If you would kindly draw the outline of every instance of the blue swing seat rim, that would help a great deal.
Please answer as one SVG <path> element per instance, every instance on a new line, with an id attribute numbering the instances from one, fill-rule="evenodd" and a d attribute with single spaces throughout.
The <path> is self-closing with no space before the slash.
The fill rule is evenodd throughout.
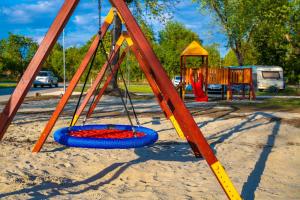
<path id="1" fill-rule="evenodd" d="M 137 132 L 141 132 L 145 134 L 145 135 L 141 137 L 131 138 L 120 139 L 98 138 L 92 138 L 78 137 L 70 136 L 69 133 L 70 131 L 91 130 L 115 129 L 122 130 L 132 130 L 132 126 L 128 125 L 112 124 L 94 124 L 90 125 L 76 126 L 60 128 L 54 132 L 54 140 L 59 143 L 66 146 L 72 147 L 87 148 L 110 149 L 121 149 L 138 148 L 151 145 L 155 143 L 158 139 L 158 135 L 156 131 L 145 127 L 139 126 L 133 126 Z"/>

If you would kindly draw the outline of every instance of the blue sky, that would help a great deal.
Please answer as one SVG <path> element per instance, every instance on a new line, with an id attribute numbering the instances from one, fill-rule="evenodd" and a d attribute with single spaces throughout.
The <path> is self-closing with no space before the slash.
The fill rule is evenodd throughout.
<path id="1" fill-rule="evenodd" d="M 39 42 L 40 42 L 51 24 L 64 0 L 0 0 L 0 25 L 1 23 L 0 39 L 7 37 L 9 32 L 20 34 L 30 37 Z M 191 3 L 191 0 L 188 0 L 176 5 L 173 16 L 174 20 L 184 23 L 186 27 L 199 34 L 200 38 L 204 41 L 204 44 L 219 43 L 221 54 L 223 56 L 227 53 L 226 42 L 226 38 L 218 26 L 214 22 L 209 14 L 203 15 L 197 8 L 196 4 Z M 66 38 L 65 36 L 66 46 L 79 46 L 83 44 L 93 36 L 97 31 L 98 24 L 97 9 L 97 0 L 81 0 L 65 29 Z M 148 21 L 156 33 L 163 28 L 163 25 L 157 20 Z M 102 17 L 105 17 L 110 7 L 109 0 L 104 0 L 103 3 Z"/>

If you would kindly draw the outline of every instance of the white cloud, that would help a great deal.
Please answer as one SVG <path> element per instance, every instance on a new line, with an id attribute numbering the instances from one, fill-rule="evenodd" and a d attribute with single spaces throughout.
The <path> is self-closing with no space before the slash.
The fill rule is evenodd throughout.
<path id="1" fill-rule="evenodd" d="M 27 11 L 29 11 L 41 13 L 45 13 L 52 12 L 54 8 L 58 5 L 56 4 L 62 1 L 60 0 L 56 0 L 52 1 L 39 1 L 35 4 L 33 4 L 23 5 L 23 9 Z"/>
<path id="2" fill-rule="evenodd" d="M 96 20 L 98 20 L 98 16 L 94 14 L 86 14 L 82 15 L 76 15 L 73 21 L 75 24 L 80 25 L 85 25 L 93 23 L 95 23 Z"/>
<path id="3" fill-rule="evenodd" d="M 26 24 L 32 22 L 36 16 L 37 18 L 38 16 L 39 15 L 52 13 L 56 11 L 58 7 L 56 5 L 61 4 L 62 0 L 54 0 L 52 1 L 38 1 L 34 4 L 15 4 L 14 6 L 6 7 L 0 7 L 0 14 L 7 18 L 8 21 L 12 23 Z"/>
<path id="4" fill-rule="evenodd" d="M 44 36 L 38 36 L 36 40 L 37 40 L 38 44 L 40 44 L 44 38 Z"/>

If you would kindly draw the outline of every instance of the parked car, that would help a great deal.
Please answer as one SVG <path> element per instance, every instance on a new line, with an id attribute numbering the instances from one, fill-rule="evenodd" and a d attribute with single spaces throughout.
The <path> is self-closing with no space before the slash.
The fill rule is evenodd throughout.
<path id="1" fill-rule="evenodd" d="M 174 76 L 174 79 L 173 77 L 172 82 L 175 87 L 178 86 L 181 80 L 181 76 Z"/>
<path id="2" fill-rule="evenodd" d="M 44 86 L 54 87 L 52 86 L 58 87 L 58 79 L 54 74 L 52 71 L 40 71 L 38 75 L 37 75 L 35 80 L 33 84 L 33 85 L 36 89 L 37 86 L 45 87 Z"/>
<path id="3" fill-rule="evenodd" d="M 209 93 L 220 93 L 222 90 L 222 85 L 220 84 L 209 84 L 207 87 Z"/>

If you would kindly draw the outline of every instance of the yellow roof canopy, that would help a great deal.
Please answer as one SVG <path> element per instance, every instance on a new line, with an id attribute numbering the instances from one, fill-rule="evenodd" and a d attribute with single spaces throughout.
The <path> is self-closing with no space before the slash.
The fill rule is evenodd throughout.
<path id="1" fill-rule="evenodd" d="M 193 42 L 189 44 L 186 48 L 181 54 L 181 56 L 208 56 L 208 53 L 198 42 L 194 41 Z"/>

